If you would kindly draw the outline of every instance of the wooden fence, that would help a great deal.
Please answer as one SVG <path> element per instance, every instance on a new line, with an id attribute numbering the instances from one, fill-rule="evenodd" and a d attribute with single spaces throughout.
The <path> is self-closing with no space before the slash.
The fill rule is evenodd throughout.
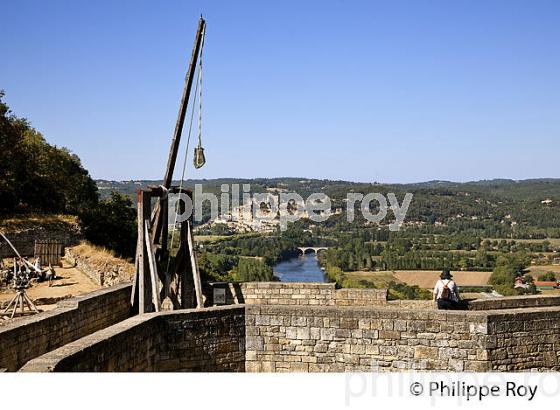
<path id="1" fill-rule="evenodd" d="M 39 257 L 42 266 L 53 265 L 60 265 L 61 261 L 64 251 L 64 246 L 61 241 L 49 240 L 36 240 L 34 247 L 34 258 Z"/>

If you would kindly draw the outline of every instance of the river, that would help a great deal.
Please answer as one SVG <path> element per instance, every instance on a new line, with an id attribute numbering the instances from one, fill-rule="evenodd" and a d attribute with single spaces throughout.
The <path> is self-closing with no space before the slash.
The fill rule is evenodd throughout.
<path id="1" fill-rule="evenodd" d="M 326 282 L 325 274 L 320 268 L 316 255 L 314 254 L 307 254 L 281 262 L 274 266 L 273 270 L 275 276 L 279 278 L 280 281 L 285 282 Z"/>

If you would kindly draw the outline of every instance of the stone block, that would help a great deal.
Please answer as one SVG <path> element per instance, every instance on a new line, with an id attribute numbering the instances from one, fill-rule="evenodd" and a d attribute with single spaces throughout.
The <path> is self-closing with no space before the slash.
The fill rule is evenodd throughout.
<path id="1" fill-rule="evenodd" d="M 311 338 L 310 337 L 310 329 L 306 327 L 298 327 L 297 330 L 297 339 L 303 340 Z"/>
<path id="2" fill-rule="evenodd" d="M 414 358 L 417 359 L 438 359 L 439 355 L 439 350 L 437 347 L 419 346 L 415 346 L 414 351 Z"/>
<path id="3" fill-rule="evenodd" d="M 302 316 L 292 316 L 291 321 L 291 325 L 294 326 L 306 326 L 307 324 L 307 318 Z"/>
<path id="4" fill-rule="evenodd" d="M 321 328 L 319 327 L 313 327 L 309 328 L 309 330 L 310 333 L 309 336 L 311 339 L 318 340 L 321 338 Z"/>
<path id="5" fill-rule="evenodd" d="M 464 371 L 475 372 L 486 372 L 492 370 L 491 365 L 490 367 L 490 362 L 484 361 L 468 361 L 464 363 Z M 493 369 L 496 370 L 500 370 L 498 369 Z"/>
<path id="6" fill-rule="evenodd" d="M 380 330 L 379 333 L 379 339 L 393 340 L 397 340 L 400 339 L 400 332 L 398 331 L 392 331 L 384 330 Z"/>
<path id="7" fill-rule="evenodd" d="M 334 340 L 335 336 L 336 329 L 332 328 L 323 328 L 325 329 L 321 329 L 321 340 L 328 340 L 326 341 Z"/>
<path id="8" fill-rule="evenodd" d="M 365 353 L 369 355 L 378 355 L 379 353 L 379 346 L 377 345 L 365 345 Z"/>
<path id="9" fill-rule="evenodd" d="M 297 332 L 298 328 L 296 327 L 287 327 L 286 330 L 286 338 L 289 339 L 296 339 L 297 337 Z"/>
<path id="10" fill-rule="evenodd" d="M 248 351 L 253 350 L 257 351 L 257 352 L 265 350 L 264 349 L 264 341 L 263 337 L 259 336 L 252 336 L 246 338 L 246 348 Z"/>

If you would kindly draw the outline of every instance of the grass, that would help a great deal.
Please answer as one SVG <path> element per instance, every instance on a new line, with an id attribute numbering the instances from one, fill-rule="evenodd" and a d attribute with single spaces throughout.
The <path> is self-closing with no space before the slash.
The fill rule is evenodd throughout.
<path id="1" fill-rule="evenodd" d="M 231 238 L 231 236 L 221 235 L 195 235 L 193 239 L 197 242 L 214 242 L 223 239 L 227 238 Z"/>
<path id="2" fill-rule="evenodd" d="M 373 284 L 377 288 L 382 288 L 387 287 L 390 281 L 401 282 L 395 278 L 393 272 L 389 271 L 381 271 L 377 272 L 373 271 L 353 271 L 345 273 L 350 280 L 358 282 L 362 281 L 366 281 Z"/>
<path id="3" fill-rule="evenodd" d="M 123 259 L 118 257 L 111 251 L 103 247 L 96 246 L 84 241 L 78 245 L 71 248 L 72 252 L 77 255 L 82 257 L 87 258 L 98 263 L 106 263 L 110 265 L 124 265 L 128 267 L 133 270 L 134 269 L 134 265 L 131 260 Z"/>

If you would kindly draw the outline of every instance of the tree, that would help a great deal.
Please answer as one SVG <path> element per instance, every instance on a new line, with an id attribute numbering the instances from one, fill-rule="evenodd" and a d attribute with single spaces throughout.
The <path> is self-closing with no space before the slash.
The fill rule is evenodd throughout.
<path id="1" fill-rule="evenodd" d="M 260 259 L 254 258 L 239 258 L 239 260 L 237 268 L 233 275 L 235 280 L 242 282 L 255 281 L 273 281 L 273 272 L 272 267 L 268 265 Z"/>
<path id="2" fill-rule="evenodd" d="M 87 171 L 82 166 L 79 158 L 66 149 L 53 146 L 47 143 L 41 134 L 31 127 L 27 120 L 16 117 L 2 100 L 4 93 L 0 90 L 0 212 L 8 213 L 33 211 L 38 212 L 75 214 L 82 209 L 94 206 L 98 200 L 97 187 Z"/>
<path id="3" fill-rule="evenodd" d="M 550 271 L 548 272 L 547 272 L 538 276 L 538 280 L 541 281 L 556 281 L 556 277 L 554 273 L 555 272 Z"/>
<path id="4" fill-rule="evenodd" d="M 497 292 L 503 295 L 513 295 L 523 293 L 535 293 L 536 289 L 534 286 L 527 289 L 520 288 L 514 289 L 514 285 L 515 277 L 519 275 L 523 277 L 527 272 L 526 268 L 530 263 L 530 257 L 524 253 L 502 255 L 497 258 L 496 265 L 490 278 L 489 282 Z"/>
<path id="5" fill-rule="evenodd" d="M 107 247 L 122 256 L 129 257 L 134 256 L 136 249 L 137 231 L 136 216 L 136 212 L 132 206 L 132 202 L 128 197 L 112 191 L 110 198 L 99 202 L 97 206 L 83 210 L 79 213 L 80 224 L 84 235 L 87 240 L 96 245 Z"/>

